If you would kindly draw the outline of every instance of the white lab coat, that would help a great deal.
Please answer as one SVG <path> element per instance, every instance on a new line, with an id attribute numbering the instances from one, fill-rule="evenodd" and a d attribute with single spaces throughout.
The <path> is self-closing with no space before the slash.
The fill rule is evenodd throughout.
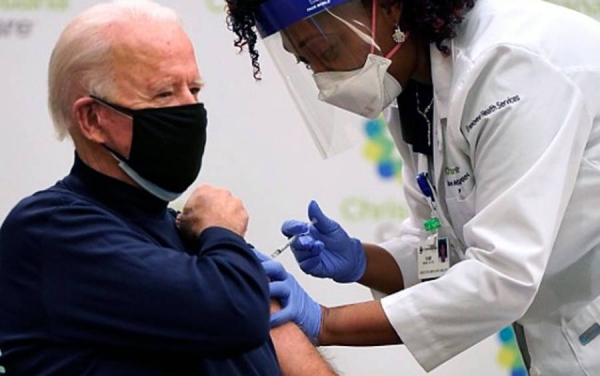
<path id="1" fill-rule="evenodd" d="M 415 241 L 424 236 L 420 223 L 430 215 L 430 209 L 415 182 L 416 173 L 427 170 L 428 163 L 424 156 L 412 153 L 411 147 L 402 141 L 397 110 L 391 109 L 389 127 L 404 161 L 405 197 L 411 211 L 411 218 L 404 222 L 402 236 L 381 245 L 394 256 L 402 271 L 407 289 L 381 299 L 385 313 L 405 345 L 426 371 L 432 369 L 516 320 L 524 326 L 532 362 L 532 375 L 600 376 L 600 335 L 584 346 L 579 337 L 600 321 L 600 24 L 580 14 L 537 0 L 478 0 L 451 42 L 451 56 L 444 56 L 433 46 L 431 50 L 434 91 L 434 177 L 444 234 L 451 238 L 454 250 L 451 269 L 442 278 L 426 283 L 418 283 Z"/>

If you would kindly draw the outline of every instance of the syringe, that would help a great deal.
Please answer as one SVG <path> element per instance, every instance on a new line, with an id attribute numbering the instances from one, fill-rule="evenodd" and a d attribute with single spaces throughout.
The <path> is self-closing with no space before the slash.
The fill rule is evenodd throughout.
<path id="1" fill-rule="evenodd" d="M 283 246 L 275 250 L 270 256 L 271 258 L 275 258 L 276 257 L 286 250 L 299 235 L 303 235 L 308 233 L 308 230 L 307 232 L 300 234 L 293 235 Z M 313 225 L 317 223 L 317 220 L 313 218 L 310 223 L 313 224 Z"/>

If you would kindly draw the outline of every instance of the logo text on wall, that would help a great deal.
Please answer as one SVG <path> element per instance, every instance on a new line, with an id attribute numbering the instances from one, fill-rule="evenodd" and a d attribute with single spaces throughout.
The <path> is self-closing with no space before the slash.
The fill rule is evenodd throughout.
<path id="1" fill-rule="evenodd" d="M 7 38 L 12 37 L 25 38 L 29 37 L 32 33 L 34 25 L 33 20 L 25 18 L 0 18 L 0 38 Z"/>
<path id="2" fill-rule="evenodd" d="M 40 10 L 61 11 L 68 9 L 70 0 L 0 0 L 0 10 L 7 11 L 36 11 Z"/>
<path id="3" fill-rule="evenodd" d="M 70 0 L 0 0 L 0 39 L 14 38 L 23 39 L 27 38 L 31 36 L 35 27 L 35 23 L 33 19 L 23 16 L 23 12 L 61 12 L 69 10 Z M 10 12 L 18 12 L 20 16 L 13 16 Z"/>

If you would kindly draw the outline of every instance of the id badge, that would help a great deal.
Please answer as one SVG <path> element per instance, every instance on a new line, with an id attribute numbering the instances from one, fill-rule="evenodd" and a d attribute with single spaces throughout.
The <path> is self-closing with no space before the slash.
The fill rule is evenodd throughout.
<path id="1" fill-rule="evenodd" d="M 426 280 L 438 278 L 445 274 L 450 267 L 449 252 L 448 238 L 444 237 L 438 238 L 437 232 L 429 236 L 424 240 L 419 243 L 418 256 L 418 276 L 420 280 Z"/>

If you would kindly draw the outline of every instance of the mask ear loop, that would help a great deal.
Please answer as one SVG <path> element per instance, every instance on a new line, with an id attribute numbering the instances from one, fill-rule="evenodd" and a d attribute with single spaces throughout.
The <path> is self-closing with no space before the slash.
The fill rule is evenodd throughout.
<path id="1" fill-rule="evenodd" d="M 89 97 L 108 108 L 126 117 L 131 118 L 133 117 L 134 112 L 135 111 L 128 108 L 111 103 L 94 95 L 89 95 Z"/>
<path id="2" fill-rule="evenodd" d="M 386 54 L 385 58 L 389 59 L 403 46 L 404 42 L 405 41 L 398 43 L 397 43 L 395 47 Z M 409 32 L 408 32 L 405 33 L 407 39 L 409 35 L 409 34 Z"/>
<path id="3" fill-rule="evenodd" d="M 375 50 L 375 36 L 376 32 L 377 14 L 377 0 L 372 0 L 372 14 L 371 37 L 372 42 L 370 54 L 374 54 Z M 385 58 L 389 59 L 401 48 L 404 43 L 404 41 L 396 44 L 392 50 L 385 55 Z M 409 32 L 405 33 L 406 37 L 405 40 L 409 36 Z"/>
<path id="4" fill-rule="evenodd" d="M 376 31 L 377 11 L 377 0 L 372 0 L 372 14 L 371 35 L 371 49 L 370 54 L 374 54 L 375 48 L 375 37 Z"/>

